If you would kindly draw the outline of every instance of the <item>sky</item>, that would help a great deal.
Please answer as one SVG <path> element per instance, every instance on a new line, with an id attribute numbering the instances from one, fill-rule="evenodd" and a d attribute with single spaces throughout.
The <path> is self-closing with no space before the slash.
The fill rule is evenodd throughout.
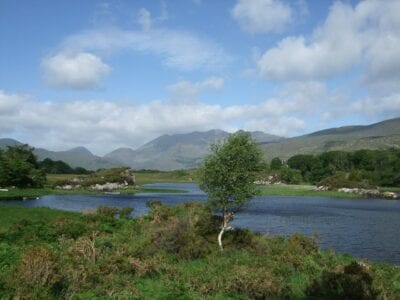
<path id="1" fill-rule="evenodd" d="M 106 1 L 0 0 L 0 137 L 13 138 L 33 146 L 54 150 L 63 150 L 83 145 L 94 153 L 102 155 L 119 147 L 135 148 L 161 135 L 218 129 L 234 132 L 239 129 L 264 132 L 287 137 L 300 135 L 327 128 L 358 124 L 367 124 L 400 116 L 400 0 L 335 1 L 277 0 L 200 0 Z"/>

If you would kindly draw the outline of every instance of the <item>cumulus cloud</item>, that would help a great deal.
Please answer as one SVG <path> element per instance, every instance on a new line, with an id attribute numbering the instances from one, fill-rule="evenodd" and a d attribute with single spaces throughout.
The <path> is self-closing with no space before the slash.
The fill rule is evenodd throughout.
<path id="1" fill-rule="evenodd" d="M 41 62 L 45 73 L 44 76 L 47 83 L 51 86 L 64 88 L 83 89 L 92 88 L 96 87 L 101 79 L 110 72 L 110 67 L 104 63 L 102 61 L 99 57 L 91 53 L 85 52 L 81 52 L 77 53 L 59 53 L 53 56 L 47 57 Z"/>
<path id="2" fill-rule="evenodd" d="M 22 141 L 28 142 L 35 146 L 59 150 L 81 145 L 86 146 L 97 153 L 103 154 L 118 147 L 124 146 L 136 147 L 163 134 L 181 133 L 195 131 L 203 131 L 217 128 L 232 131 L 239 129 L 263 130 L 270 133 L 286 135 L 302 132 L 305 127 L 302 117 L 313 112 L 307 110 L 299 111 L 295 103 L 312 103 L 313 99 L 312 92 L 307 96 L 301 91 L 303 87 L 293 87 L 290 95 L 279 95 L 256 104 L 230 105 L 207 104 L 198 100 L 186 101 L 177 99 L 161 101 L 157 100 L 145 104 L 123 103 L 104 101 L 85 101 L 57 102 L 49 101 L 45 102 L 4 92 L 0 92 L 0 105 L 7 103 L 15 99 L 19 99 L 16 108 L 10 109 L 1 116 L 0 131 L 10 136 L 25 136 L 30 138 Z M 220 88 L 224 82 L 217 78 L 210 78 L 196 84 L 205 88 Z M 46 135 L 46 139 L 40 138 Z"/>
<path id="3" fill-rule="evenodd" d="M 203 81 L 197 82 L 192 82 L 184 80 L 178 82 L 174 84 L 168 86 L 167 89 L 177 97 L 180 99 L 197 99 L 198 95 L 203 91 L 210 90 L 218 90 L 222 88 L 224 84 L 224 79 L 217 77 L 209 77 Z"/>
<path id="4" fill-rule="evenodd" d="M 276 47 L 267 50 L 258 61 L 258 68 L 261 75 L 265 78 L 271 80 L 296 80 L 328 78 L 349 69 L 355 65 L 365 66 L 366 74 L 364 79 L 366 82 L 384 78 L 399 76 L 400 56 L 398 51 L 400 42 L 400 1 L 382 1 L 372 0 L 359 2 L 355 7 L 341 2 L 335 2 L 330 9 L 328 17 L 322 25 L 316 28 L 310 37 L 298 36 L 286 37 L 279 42 Z"/>
<path id="5" fill-rule="evenodd" d="M 234 19 L 238 21 L 242 29 L 250 33 L 261 33 L 280 32 L 291 22 L 293 13 L 290 6 L 281 1 L 275 0 L 238 0 L 236 4 L 231 11 L 231 14 Z"/>

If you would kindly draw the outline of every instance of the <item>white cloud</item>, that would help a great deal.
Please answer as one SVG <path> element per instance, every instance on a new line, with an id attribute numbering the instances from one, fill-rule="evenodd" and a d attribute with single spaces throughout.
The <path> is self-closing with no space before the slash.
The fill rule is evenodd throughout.
<path id="1" fill-rule="evenodd" d="M 242 29 L 250 33 L 260 33 L 281 32 L 291 21 L 293 13 L 291 7 L 283 2 L 278 0 L 238 0 L 236 4 L 231 11 L 232 17 L 238 21 Z"/>
<path id="2" fill-rule="evenodd" d="M 109 28 L 102 30 L 89 30 L 69 37 L 63 42 L 62 47 L 67 50 L 78 51 L 96 51 L 97 53 L 110 54 L 123 50 L 129 50 L 145 54 L 152 54 L 160 57 L 163 64 L 169 67 L 184 70 L 207 69 L 218 69 L 227 65 L 233 58 L 228 54 L 217 44 L 204 38 L 200 38 L 188 32 L 168 29 L 158 29 L 152 28 L 148 30 L 123 30 L 119 28 Z"/>
<path id="3" fill-rule="evenodd" d="M 180 99 L 197 99 L 200 92 L 208 90 L 218 90 L 222 88 L 224 84 L 224 79 L 217 77 L 210 77 L 200 82 L 192 82 L 184 80 L 178 82 L 174 84 L 168 86 L 167 89 L 177 97 Z"/>
<path id="4" fill-rule="evenodd" d="M 298 133 L 303 131 L 306 127 L 305 122 L 297 117 L 292 117 L 284 117 L 276 119 L 264 119 L 250 120 L 245 123 L 244 129 L 248 131 L 263 131 L 272 134 L 280 136 L 286 136 L 289 132 L 293 134 L 294 133 Z"/>
<path id="5" fill-rule="evenodd" d="M 96 87 L 101 79 L 110 72 L 110 67 L 104 63 L 103 63 L 101 59 L 95 55 L 87 52 L 81 52 L 77 53 L 60 53 L 43 59 L 42 64 L 45 74 L 45 81 L 51 86 L 65 88 L 84 89 Z"/>
<path id="6" fill-rule="evenodd" d="M 365 117 L 373 120 L 385 118 L 392 118 L 400 116 L 400 93 L 393 94 L 380 98 L 375 98 L 373 99 L 369 97 L 363 99 L 356 102 L 350 106 L 350 111 L 362 114 Z"/>
<path id="7" fill-rule="evenodd" d="M 139 12 L 138 19 L 138 23 L 142 26 L 143 30 L 149 30 L 151 27 L 153 22 L 152 21 L 150 12 L 146 9 L 145 8 L 141 8 Z"/>
<path id="8" fill-rule="evenodd" d="M 104 101 L 86 101 L 82 100 L 66 102 L 52 101 L 43 102 L 21 95 L 8 93 L 0 91 L 0 132 L 4 136 L 15 137 L 24 136 L 23 142 L 27 142 L 35 146 L 60 150 L 82 145 L 99 154 L 103 154 L 120 147 L 137 147 L 150 140 L 164 134 L 185 133 L 195 131 L 204 131 L 217 128 L 233 132 L 238 129 L 259 130 L 274 134 L 288 136 L 296 135 L 321 128 L 310 127 L 305 121 L 310 119 L 325 121 L 350 115 L 354 117 L 359 116 L 375 121 L 400 115 L 400 93 L 381 98 L 365 98 L 353 104 L 330 93 L 326 86 L 320 82 L 311 81 L 286 84 L 272 97 L 255 104 L 244 104 L 228 105 L 208 104 L 195 98 L 175 99 L 167 101 L 157 100 L 144 104 Z M 212 77 L 200 82 L 189 82 L 189 87 L 198 91 L 202 89 L 217 89 L 223 87 L 223 79 Z M 174 86 L 179 90 L 181 86 Z"/>
<path id="9" fill-rule="evenodd" d="M 0 91 L 0 116 L 4 116 L 8 114 L 17 112 L 21 103 L 25 100 L 25 96 L 16 94 L 8 94 L 1 90 Z"/>
<path id="10" fill-rule="evenodd" d="M 310 37 L 298 36 L 287 37 L 280 41 L 276 47 L 267 50 L 258 61 L 258 68 L 261 75 L 265 78 L 271 80 L 291 80 L 318 79 L 327 78 L 349 69 L 355 65 L 365 66 L 366 72 L 364 80 L 369 83 L 395 77 L 399 78 L 400 68 L 400 1 L 383 1 L 371 0 L 358 3 L 355 7 L 341 2 L 335 2 L 330 9 L 329 14 L 322 26 L 316 28 Z"/>
<path id="11" fill-rule="evenodd" d="M 3 115 L 0 125 L 0 132 L 6 132 L 8 136 L 24 136 L 30 138 L 22 141 L 30 143 L 35 146 L 61 150 L 76 146 L 83 145 L 96 152 L 102 154 L 122 146 L 136 147 L 163 134 L 181 133 L 195 131 L 203 131 L 217 128 L 232 131 L 241 128 L 263 130 L 277 134 L 290 134 L 301 132 L 304 128 L 304 123 L 299 120 L 305 115 L 311 112 L 305 110 L 300 113 L 292 101 L 302 101 L 302 96 L 293 89 L 293 95 L 268 99 L 258 104 L 250 105 L 233 105 L 223 106 L 215 104 L 207 104 L 198 100 L 186 101 L 177 100 L 165 101 L 154 101 L 144 104 L 121 103 L 106 101 L 96 101 L 44 102 L 12 94 L 1 93 L 0 99 L 6 103 L 16 97 L 21 100 L 17 105 L 17 109 L 9 110 L 7 114 Z M 217 77 L 197 83 L 204 88 L 219 88 L 223 83 Z M 46 135 L 46 139 L 40 138 Z"/>

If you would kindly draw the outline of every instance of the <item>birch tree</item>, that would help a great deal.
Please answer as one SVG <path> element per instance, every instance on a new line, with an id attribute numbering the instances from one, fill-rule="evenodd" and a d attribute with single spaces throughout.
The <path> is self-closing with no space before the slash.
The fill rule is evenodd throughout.
<path id="1" fill-rule="evenodd" d="M 220 231 L 218 237 L 218 243 L 221 251 L 223 251 L 222 237 L 225 232 L 232 229 L 230 223 L 234 218 L 235 212 L 252 198 L 256 193 L 256 189 L 254 182 L 256 178 L 256 172 L 262 168 L 263 162 L 261 151 L 248 133 L 243 132 L 239 132 L 231 135 L 224 143 L 214 143 L 211 147 L 211 153 L 205 158 L 203 166 L 201 170 L 201 181 L 200 185 L 201 189 L 207 193 L 210 206 L 221 213 L 222 217 Z"/>

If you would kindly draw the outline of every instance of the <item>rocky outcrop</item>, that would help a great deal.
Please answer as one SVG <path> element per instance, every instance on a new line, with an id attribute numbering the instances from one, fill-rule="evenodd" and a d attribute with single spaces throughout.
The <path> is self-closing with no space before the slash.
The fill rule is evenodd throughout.
<path id="1" fill-rule="evenodd" d="M 269 175 L 269 176 L 263 179 L 256 180 L 254 183 L 254 184 L 261 185 L 282 184 L 282 183 L 279 179 L 277 175 Z"/>
<path id="2" fill-rule="evenodd" d="M 386 199 L 398 199 L 398 195 L 396 193 L 390 192 L 381 192 L 377 189 L 370 189 L 352 188 L 340 188 L 336 191 L 341 192 L 358 194 L 365 197 L 385 198 Z"/>
<path id="3" fill-rule="evenodd" d="M 125 181 L 124 183 L 108 182 L 104 184 L 96 184 L 91 186 L 90 188 L 95 191 L 111 192 L 112 191 L 116 189 L 118 189 L 127 188 L 129 184 Z"/>

